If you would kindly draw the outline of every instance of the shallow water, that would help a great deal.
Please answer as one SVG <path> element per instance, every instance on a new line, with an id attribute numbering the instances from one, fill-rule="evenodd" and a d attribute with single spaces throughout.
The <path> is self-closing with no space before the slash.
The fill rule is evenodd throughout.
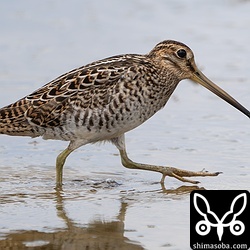
<path id="1" fill-rule="evenodd" d="M 196 178 L 202 182 L 198 186 L 186 185 L 172 178 L 166 178 L 165 187 L 158 184 L 161 176 L 155 173 L 125 169 L 121 166 L 117 150 L 111 144 L 87 145 L 79 149 L 69 157 L 65 166 L 63 192 L 54 191 L 55 171 L 55 158 L 68 144 L 64 142 L 25 138 L 0 136 L 0 249 L 185 249 L 189 249 L 189 192 L 194 189 L 250 189 L 250 169 L 249 165 L 250 137 L 250 128 L 249 119 L 201 87 L 184 80 L 179 86 L 166 107 L 143 125 L 127 134 L 126 139 L 129 156 L 134 160 L 148 163 L 175 166 L 192 170 L 223 171 L 218 177 Z M 130 1 L 61 1 L 51 0 L 37 2 L 30 1 L 8 1 L 0 3 L 0 59 L 0 106 L 6 105 L 28 94 L 59 75 L 73 68 L 104 57 L 125 53 L 147 53 L 157 43 L 165 39 L 179 40 L 189 45 L 195 53 L 197 63 L 206 75 L 223 88 L 249 109 L 250 105 L 250 97 L 249 45 L 250 5 L 249 1 L 198 1 Z"/>

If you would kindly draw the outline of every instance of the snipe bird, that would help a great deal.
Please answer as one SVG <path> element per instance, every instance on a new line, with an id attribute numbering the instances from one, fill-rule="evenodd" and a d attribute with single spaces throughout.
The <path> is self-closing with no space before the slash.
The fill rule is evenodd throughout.
<path id="1" fill-rule="evenodd" d="M 15 136 L 25 136 L 36 137 L 41 136 L 45 139 L 49 139 L 69 141 L 68 147 L 57 156 L 56 163 L 56 187 L 60 189 L 62 185 L 63 167 L 67 157 L 76 149 L 86 144 L 102 141 L 109 141 L 115 145 L 119 151 L 122 164 L 127 168 L 154 171 L 162 174 L 161 183 L 163 183 L 166 176 L 174 177 L 183 182 L 199 183 L 184 177 L 203 176 L 217 176 L 220 172 L 211 173 L 203 170 L 198 172 L 183 170 L 178 168 L 137 163 L 129 159 L 126 151 L 124 134 L 140 125 L 165 106 L 168 100 L 180 81 L 184 79 L 190 79 L 202 85 L 246 115 L 250 118 L 250 112 L 227 93 L 207 78 L 196 66 L 192 50 L 183 43 L 171 40 L 167 40 L 157 44 L 147 55 L 130 54 L 118 55 L 94 62 L 73 70 L 60 76 L 29 95 L 14 103 L 0 109 L 0 133 Z"/>

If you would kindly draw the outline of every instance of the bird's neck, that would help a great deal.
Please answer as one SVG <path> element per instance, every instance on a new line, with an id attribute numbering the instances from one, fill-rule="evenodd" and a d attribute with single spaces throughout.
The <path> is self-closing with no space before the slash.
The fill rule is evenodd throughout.
<path id="1" fill-rule="evenodd" d="M 176 77 L 175 76 L 171 70 L 171 69 L 165 70 L 167 69 L 161 69 L 157 74 L 158 76 L 154 83 L 153 90 L 154 91 L 158 93 L 158 99 L 160 107 L 161 108 L 165 105 L 181 80 Z"/>

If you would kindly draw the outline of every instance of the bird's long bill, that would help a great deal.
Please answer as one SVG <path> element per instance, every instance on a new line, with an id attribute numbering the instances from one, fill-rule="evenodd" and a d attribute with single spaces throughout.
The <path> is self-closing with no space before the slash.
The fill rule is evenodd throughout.
<path id="1" fill-rule="evenodd" d="M 243 113 L 250 118 L 250 111 L 248 110 L 244 107 L 231 96 L 222 89 L 215 84 L 206 77 L 201 71 L 197 70 L 196 71 L 190 79 L 200 84 L 218 96 L 230 104 Z"/>

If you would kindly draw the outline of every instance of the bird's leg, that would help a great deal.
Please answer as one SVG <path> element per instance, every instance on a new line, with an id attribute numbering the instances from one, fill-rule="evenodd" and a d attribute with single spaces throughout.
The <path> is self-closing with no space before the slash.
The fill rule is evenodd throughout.
<path id="1" fill-rule="evenodd" d="M 65 163 L 66 159 L 70 153 L 72 153 L 74 150 L 87 143 L 85 140 L 77 140 L 75 141 L 71 141 L 66 149 L 59 154 L 56 160 L 56 189 L 59 189 L 59 191 L 62 187 L 63 171 L 63 167 Z"/>
<path id="2" fill-rule="evenodd" d="M 63 170 L 64 162 L 65 164 L 66 159 L 68 156 L 73 150 L 70 150 L 69 147 L 67 148 L 58 155 L 56 161 L 56 188 L 59 189 L 62 187 Z"/>
<path id="3" fill-rule="evenodd" d="M 198 181 L 194 181 L 183 177 L 204 176 L 216 176 L 221 173 L 220 172 L 210 173 L 204 170 L 196 172 L 179 169 L 178 168 L 161 166 L 146 164 L 138 163 L 134 162 L 128 158 L 125 147 L 125 144 L 124 135 L 120 136 L 120 137 L 112 139 L 112 142 L 115 144 L 118 149 L 120 153 L 122 163 L 124 167 L 134 169 L 147 170 L 162 173 L 161 183 L 164 183 L 165 177 L 168 176 L 173 177 L 181 181 L 195 184 L 199 183 Z"/>

